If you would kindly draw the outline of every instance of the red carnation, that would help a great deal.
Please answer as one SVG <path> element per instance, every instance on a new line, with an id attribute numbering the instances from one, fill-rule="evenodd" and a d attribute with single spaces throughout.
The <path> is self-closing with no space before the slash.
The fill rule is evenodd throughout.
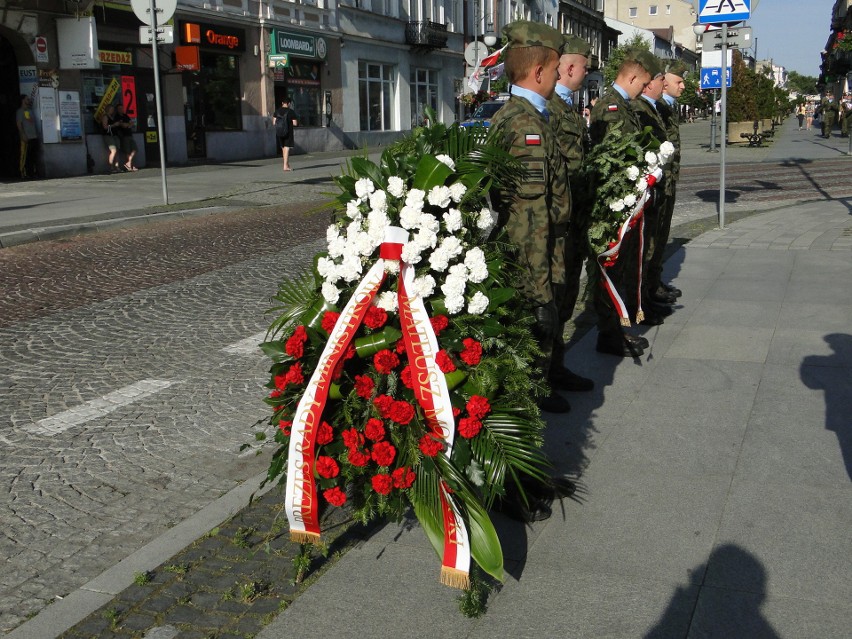
<path id="1" fill-rule="evenodd" d="M 388 442 L 383 441 L 375 444 L 372 449 L 372 459 L 380 466 L 388 466 L 392 463 L 396 453 L 396 450 L 394 446 Z"/>
<path id="2" fill-rule="evenodd" d="M 284 420 L 279 420 L 279 428 L 285 436 L 290 436 L 291 433 L 292 421 Z"/>
<path id="3" fill-rule="evenodd" d="M 487 398 L 481 396 L 473 395 L 468 401 L 466 407 L 469 415 L 473 418 L 479 420 L 483 419 L 492 410 Z"/>
<path id="4" fill-rule="evenodd" d="M 382 495 L 386 495 L 390 493 L 393 487 L 393 482 L 391 476 L 386 474 L 377 474 L 371 478 L 372 488 L 378 493 Z"/>
<path id="5" fill-rule="evenodd" d="M 403 384 L 409 389 L 413 388 L 412 376 L 411 367 L 407 365 L 401 372 L 400 378 Z"/>
<path id="6" fill-rule="evenodd" d="M 364 435 L 360 433 L 354 428 L 350 428 L 342 432 L 342 438 L 345 446 L 351 450 L 355 450 L 364 444 Z"/>
<path id="7" fill-rule="evenodd" d="M 432 326 L 434 332 L 437 337 L 442 331 L 448 327 L 449 323 L 447 316 L 443 315 L 437 315 L 430 318 L 430 322 Z"/>
<path id="8" fill-rule="evenodd" d="M 410 423 L 414 417 L 415 413 L 414 408 L 410 403 L 401 400 L 394 402 L 390 409 L 388 418 L 397 423 L 402 425 L 406 425 Z"/>
<path id="9" fill-rule="evenodd" d="M 339 473 L 339 467 L 336 461 L 332 458 L 328 456 L 318 456 L 316 463 L 316 469 L 321 478 L 331 478 L 336 477 Z"/>
<path id="10" fill-rule="evenodd" d="M 394 487 L 401 489 L 405 489 L 410 488 L 416 478 L 416 474 L 408 467 L 400 467 L 393 471 L 392 476 Z"/>
<path id="11" fill-rule="evenodd" d="M 467 439 L 475 437 L 480 431 L 482 427 L 482 422 L 471 417 L 461 418 L 459 422 L 458 431 L 461 436 Z"/>
<path id="12" fill-rule="evenodd" d="M 292 357 L 298 359 L 302 357 L 304 353 L 304 345 L 308 338 L 306 330 L 304 326 L 300 325 L 296 329 L 291 337 L 287 341 L 285 345 L 285 352 Z"/>
<path id="13" fill-rule="evenodd" d="M 463 340 L 464 348 L 459 355 L 464 362 L 470 366 L 474 366 L 480 363 L 482 355 L 482 347 L 479 342 L 471 338 L 466 338 Z"/>
<path id="14" fill-rule="evenodd" d="M 338 320 L 340 313 L 331 311 L 326 311 L 324 315 L 321 323 L 321 327 L 325 332 L 330 334 Z"/>
<path id="15" fill-rule="evenodd" d="M 374 355 L 373 361 L 377 371 L 381 374 L 389 374 L 400 362 L 399 357 L 393 352 L 387 349 L 383 349 Z"/>
<path id="16" fill-rule="evenodd" d="M 394 403 L 393 398 L 387 395 L 379 395 L 372 401 L 383 418 L 389 418 L 389 414 L 390 410 Z"/>
<path id="17" fill-rule="evenodd" d="M 316 441 L 317 445 L 325 445 L 330 443 L 333 441 L 334 435 L 333 429 L 331 425 L 324 421 L 323 421 L 320 426 L 317 432 Z"/>
<path id="18" fill-rule="evenodd" d="M 382 308 L 375 306 L 371 306 L 367 311 L 363 321 L 365 325 L 372 330 L 375 330 L 380 328 L 387 322 L 388 316 L 387 312 Z"/>
<path id="19" fill-rule="evenodd" d="M 374 381 L 369 376 L 363 375 L 355 375 L 355 390 L 357 395 L 362 398 L 367 400 L 371 398 L 375 385 Z"/>
<path id="20" fill-rule="evenodd" d="M 369 455 L 354 448 L 350 448 L 347 455 L 347 459 L 350 464 L 357 467 L 361 467 L 366 466 L 370 459 Z"/>
<path id="21" fill-rule="evenodd" d="M 383 422 L 377 418 L 370 418 L 365 425 L 365 432 L 366 438 L 372 441 L 379 441 L 383 439 L 385 435 L 385 430 Z"/>
<path id="22" fill-rule="evenodd" d="M 440 349 L 436 355 L 435 359 L 437 364 L 443 373 L 448 373 L 453 372 L 456 368 L 453 362 L 447 352 L 443 349 Z"/>
<path id="23" fill-rule="evenodd" d="M 334 487 L 324 491 L 323 494 L 324 498 L 331 504 L 339 507 L 346 503 L 346 494 L 338 487 Z"/>
<path id="24" fill-rule="evenodd" d="M 434 457 L 443 450 L 443 443 L 440 441 L 427 434 L 420 439 L 418 446 L 421 452 L 428 457 Z"/>

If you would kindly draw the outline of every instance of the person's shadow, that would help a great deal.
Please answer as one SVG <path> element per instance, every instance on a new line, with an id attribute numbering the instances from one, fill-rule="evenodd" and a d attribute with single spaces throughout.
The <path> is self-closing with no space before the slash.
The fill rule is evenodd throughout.
<path id="1" fill-rule="evenodd" d="M 831 347 L 833 354 L 825 356 L 813 355 L 804 358 L 800 368 L 800 377 L 806 387 L 824 391 L 825 399 L 825 428 L 836 433 L 848 476 L 852 481 L 852 423 L 849 418 L 852 413 L 852 360 L 852 336 L 840 333 L 825 335 L 824 340 Z"/>
<path id="2" fill-rule="evenodd" d="M 669 639 L 685 637 L 708 639 L 782 639 L 762 613 L 760 609 L 766 597 L 767 574 L 761 562 L 749 552 L 733 544 L 725 544 L 715 549 L 706 563 L 690 570 L 688 582 L 678 587 L 657 624 L 645 635 L 643 639 Z"/>

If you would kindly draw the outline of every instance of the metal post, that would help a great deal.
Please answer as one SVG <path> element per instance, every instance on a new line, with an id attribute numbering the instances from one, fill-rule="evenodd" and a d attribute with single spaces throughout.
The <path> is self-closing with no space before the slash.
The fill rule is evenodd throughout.
<path id="1" fill-rule="evenodd" d="M 722 65 L 721 102 L 721 122 L 722 130 L 720 144 L 720 184 L 719 207 L 719 229 L 725 229 L 725 181 L 726 157 L 727 111 L 726 107 L 727 91 L 727 33 L 728 27 L 727 23 L 722 23 L 722 47 L 721 47 Z"/>
<path id="2" fill-rule="evenodd" d="M 151 29 L 152 37 L 152 58 L 154 74 L 157 117 L 158 135 L 161 166 L 161 175 L 162 189 L 164 204 L 169 205 L 166 175 L 166 158 L 164 144 L 164 130 L 162 112 L 162 104 L 159 72 L 158 47 L 158 30 L 157 11 L 155 4 L 155 0 L 150 0 Z"/>

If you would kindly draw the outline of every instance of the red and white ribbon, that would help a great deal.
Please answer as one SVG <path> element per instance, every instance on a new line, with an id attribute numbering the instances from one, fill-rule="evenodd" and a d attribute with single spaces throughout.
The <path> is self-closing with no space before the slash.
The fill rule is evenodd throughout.
<path id="1" fill-rule="evenodd" d="M 316 435 L 329 392 L 332 374 L 343 357 L 385 279 L 385 260 L 399 261 L 403 244 L 408 240 L 408 232 L 398 227 L 388 227 L 380 252 L 380 257 L 359 284 L 337 320 L 297 408 L 291 429 L 285 498 L 285 508 L 290 526 L 292 540 L 304 543 L 319 541 L 318 498 L 314 475 Z M 398 295 L 400 322 L 410 367 L 415 396 L 422 409 L 431 435 L 445 444 L 445 456 L 450 459 L 455 433 L 455 423 L 446 378 L 435 360 L 440 346 L 421 297 L 410 298 L 408 291 L 412 289 L 415 275 L 414 268 L 403 262 L 400 271 Z M 444 524 L 444 547 L 441 576 L 442 583 L 461 588 L 467 588 L 471 556 L 468 533 L 458 506 L 449 488 L 442 481 L 440 494 Z"/>
<path id="2" fill-rule="evenodd" d="M 636 228 L 639 235 L 637 297 L 637 307 L 636 322 L 642 321 L 644 314 L 641 304 L 641 294 L 642 264 L 644 248 L 644 209 L 651 196 L 651 190 L 662 175 L 662 170 L 658 168 L 646 176 L 647 186 L 632 210 L 619 228 L 616 243 L 605 251 L 598 255 L 597 259 L 602 277 L 601 283 L 611 300 L 619 315 L 620 323 L 624 326 L 630 326 L 631 322 L 625 304 L 608 275 L 607 268 L 604 263 L 614 256 L 616 261 L 624 239 L 632 229 Z"/>

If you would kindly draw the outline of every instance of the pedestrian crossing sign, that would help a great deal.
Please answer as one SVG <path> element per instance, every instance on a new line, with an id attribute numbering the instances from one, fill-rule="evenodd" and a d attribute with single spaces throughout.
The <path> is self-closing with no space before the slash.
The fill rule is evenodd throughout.
<path id="1" fill-rule="evenodd" d="M 698 24 L 709 24 L 730 23 L 742 21 L 749 19 L 751 10 L 751 0 L 699 0 Z"/>

